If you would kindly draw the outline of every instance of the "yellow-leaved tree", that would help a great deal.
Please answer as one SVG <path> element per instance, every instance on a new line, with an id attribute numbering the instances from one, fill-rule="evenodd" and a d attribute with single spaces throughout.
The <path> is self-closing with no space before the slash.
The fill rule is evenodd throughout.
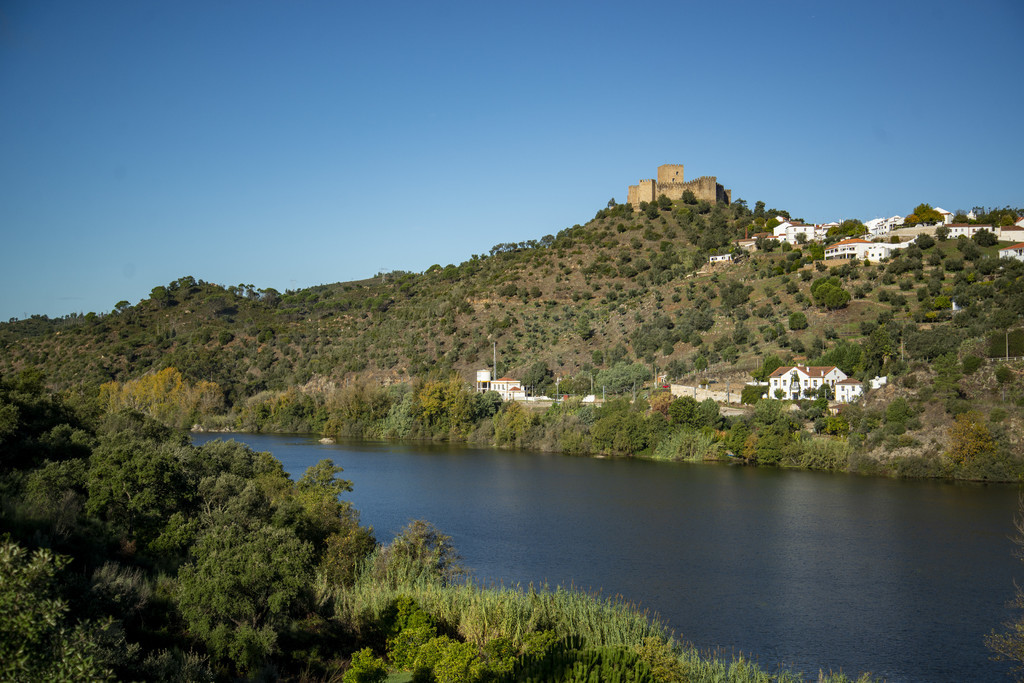
<path id="1" fill-rule="evenodd" d="M 951 462 L 958 466 L 968 465 L 975 461 L 979 456 L 991 454 L 995 451 L 996 445 L 982 415 L 976 411 L 969 411 L 957 415 L 948 432 L 950 439 L 950 448 L 948 455 Z"/>
<path id="2" fill-rule="evenodd" d="M 184 380 L 180 372 L 172 366 L 124 383 L 112 381 L 100 386 L 100 400 L 111 413 L 125 408 L 141 412 L 167 425 L 180 428 L 188 427 L 203 417 L 213 415 L 222 410 L 224 401 L 222 389 L 215 382 L 201 381 L 193 385 Z"/>

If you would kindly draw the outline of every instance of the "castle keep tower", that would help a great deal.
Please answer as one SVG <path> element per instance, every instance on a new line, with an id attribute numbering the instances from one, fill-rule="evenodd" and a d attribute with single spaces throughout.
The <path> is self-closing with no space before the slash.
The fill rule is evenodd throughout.
<path id="1" fill-rule="evenodd" d="M 671 200 L 679 200 L 687 190 L 693 192 L 697 199 L 714 203 L 722 202 L 731 203 L 731 190 L 725 189 L 714 176 L 704 176 L 688 182 L 684 181 L 684 164 L 666 164 L 658 167 L 656 180 L 652 179 L 640 180 L 638 184 L 628 187 L 627 200 L 636 210 L 642 201 L 650 203 L 656 201 L 658 196 L 665 194 Z"/>

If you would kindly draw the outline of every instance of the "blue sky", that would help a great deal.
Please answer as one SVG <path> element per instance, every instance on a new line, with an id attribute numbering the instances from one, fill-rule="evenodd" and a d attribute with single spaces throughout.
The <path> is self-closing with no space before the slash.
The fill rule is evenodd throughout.
<path id="1" fill-rule="evenodd" d="M 0 318 L 108 311 L 122 298 L 135 303 L 157 286 L 187 275 L 212 282 L 288 289 L 368 277 L 382 269 L 422 271 L 434 263 L 458 263 L 501 242 L 534 239 L 586 221 L 612 197 L 623 203 L 628 185 L 653 175 L 661 163 L 684 163 L 688 178 L 711 174 L 752 206 L 757 199 L 814 222 L 908 213 L 920 201 L 950 209 L 1024 204 L 1024 45 L 1024 4 L 1017 0 L 966 2 L 673 2 L 365 3 L 292 1 L 61 2 L 8 0 L 0 6 Z"/>

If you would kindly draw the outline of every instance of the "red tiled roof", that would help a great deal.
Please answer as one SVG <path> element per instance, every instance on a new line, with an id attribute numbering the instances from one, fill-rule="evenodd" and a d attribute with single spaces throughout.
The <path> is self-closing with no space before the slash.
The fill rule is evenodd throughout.
<path id="1" fill-rule="evenodd" d="M 827 249 L 833 249 L 842 246 L 857 244 L 873 244 L 870 241 L 857 238 L 851 238 L 832 245 Z"/>
<path id="2" fill-rule="evenodd" d="M 823 377 L 836 368 L 836 366 L 782 366 L 774 371 L 769 377 L 780 377 L 789 373 L 795 369 L 807 375 L 812 378 L 819 378 Z"/>
<path id="3" fill-rule="evenodd" d="M 852 385 L 859 385 L 863 383 L 859 381 L 851 378 L 850 378 L 837 382 L 837 384 Z"/>
<path id="4" fill-rule="evenodd" d="M 1024 248 L 1024 242 L 1023 242 L 1016 244 L 1000 249 L 1000 251 L 1004 251 L 1013 250 Z"/>

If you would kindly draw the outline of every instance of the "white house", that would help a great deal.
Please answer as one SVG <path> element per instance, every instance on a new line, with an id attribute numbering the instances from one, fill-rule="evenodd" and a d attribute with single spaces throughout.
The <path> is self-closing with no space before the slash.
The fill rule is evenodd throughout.
<path id="1" fill-rule="evenodd" d="M 888 243 L 879 242 L 871 244 L 864 252 L 864 258 L 872 262 L 879 262 L 891 256 L 897 250 L 907 248 L 913 242 Z"/>
<path id="2" fill-rule="evenodd" d="M 731 253 L 726 254 L 714 255 L 709 257 L 709 264 L 724 263 L 728 263 L 733 261 L 733 257 Z"/>
<path id="3" fill-rule="evenodd" d="M 794 245 L 799 243 L 798 235 L 803 235 L 804 242 L 810 242 L 824 235 L 825 230 L 820 229 L 813 225 L 794 223 L 788 221 L 784 221 L 773 229 L 773 237 L 781 241 Z"/>
<path id="4" fill-rule="evenodd" d="M 507 377 L 490 381 L 490 389 L 499 393 L 504 401 L 515 400 L 526 400 L 526 392 L 521 386 L 519 380 Z"/>
<path id="5" fill-rule="evenodd" d="M 949 232 L 948 238 L 955 239 L 961 236 L 969 238 L 973 237 L 976 233 L 982 230 L 986 230 L 999 237 L 999 229 L 994 229 L 992 225 L 964 224 L 953 224 L 951 223 L 947 225 Z"/>
<path id="6" fill-rule="evenodd" d="M 886 218 L 878 218 L 870 220 L 864 223 L 872 237 L 882 237 L 886 236 L 893 230 L 903 225 L 904 219 L 899 215 Z"/>
<path id="7" fill-rule="evenodd" d="M 844 258 L 850 258 L 863 259 L 868 249 L 872 247 L 873 243 L 867 240 L 856 238 L 851 238 L 837 243 L 825 248 L 824 253 L 825 259 Z"/>
<path id="8" fill-rule="evenodd" d="M 847 379 L 847 375 L 835 366 L 801 366 L 783 366 L 776 369 L 769 377 L 768 397 L 772 398 L 797 399 L 803 396 L 813 396 L 821 386 L 826 385 L 831 387 L 838 400 L 838 395 L 836 388 L 838 383 Z"/>
<path id="9" fill-rule="evenodd" d="M 1016 226 L 1020 228 L 1024 228 L 1024 217 L 1019 218 L 1014 224 Z"/>
<path id="10" fill-rule="evenodd" d="M 834 389 L 835 395 L 835 400 L 840 403 L 850 403 L 863 394 L 863 384 L 857 380 L 848 378 L 835 383 Z"/>
<path id="11" fill-rule="evenodd" d="M 954 214 L 940 207 L 935 207 L 935 209 L 942 217 L 942 224 L 948 225 L 952 223 L 954 216 Z"/>
<path id="12" fill-rule="evenodd" d="M 1000 258 L 1011 258 L 1024 261 L 1024 242 L 1021 242 L 999 250 L 999 254 Z"/>
<path id="13" fill-rule="evenodd" d="M 477 392 L 495 391 L 501 395 L 503 401 L 516 400 L 526 400 L 527 396 L 525 391 L 521 386 L 519 381 L 512 378 L 506 377 L 495 380 L 491 380 L 491 374 L 489 370 L 479 370 L 477 373 L 477 379 L 476 388 Z"/>
<path id="14" fill-rule="evenodd" d="M 1024 227 L 1014 227 L 1008 227 L 996 228 L 997 232 L 997 238 L 1001 241 L 1006 241 L 1014 243 L 1024 241 Z"/>

